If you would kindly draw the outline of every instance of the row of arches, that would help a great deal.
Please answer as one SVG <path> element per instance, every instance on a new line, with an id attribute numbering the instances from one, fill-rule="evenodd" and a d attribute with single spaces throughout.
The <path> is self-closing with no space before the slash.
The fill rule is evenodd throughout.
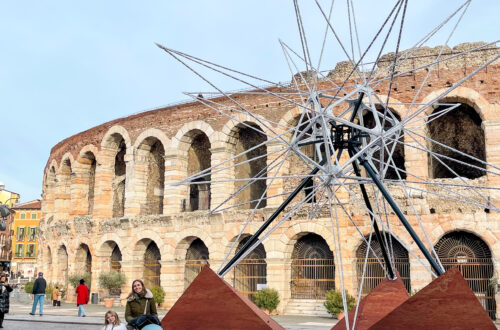
<path id="1" fill-rule="evenodd" d="M 218 179 L 234 178 L 233 186 L 229 191 L 227 182 L 222 189 L 226 195 L 240 190 L 234 201 L 241 208 L 266 208 L 266 168 L 268 164 L 266 143 L 267 136 L 259 125 L 253 121 L 243 120 L 226 129 L 228 137 L 223 144 L 224 154 L 214 155 L 212 150 L 220 150 L 221 141 L 217 139 L 217 135 L 207 123 L 199 122 L 182 128 L 171 143 L 160 130 L 150 129 L 142 134 L 133 147 L 127 132 L 121 127 L 112 128 L 103 139 L 100 150 L 91 146 L 85 147 L 75 161 L 70 153 L 64 156 L 59 166 L 53 161 L 49 167 L 44 180 L 44 201 L 46 214 L 59 214 L 63 219 L 72 215 L 94 214 L 96 196 L 111 192 L 111 196 L 99 200 L 111 200 L 111 205 L 100 205 L 101 214 L 113 217 L 122 217 L 127 207 L 129 214 L 164 214 L 168 212 L 205 210 L 214 205 L 211 166 L 225 159 L 232 159 L 232 163 L 242 163 L 233 169 L 229 163 L 223 175 L 217 171 Z M 437 107 L 429 118 L 426 128 L 427 136 L 438 143 L 425 142 L 430 152 L 440 154 L 443 158 L 428 157 L 429 178 L 451 178 L 456 176 L 474 179 L 484 175 L 486 158 L 485 137 L 480 114 L 471 106 L 462 102 L 459 107 L 448 113 L 445 107 Z M 401 135 L 391 157 L 384 153 L 384 163 L 389 163 L 385 177 L 389 179 L 407 178 L 407 171 L 412 172 L 411 168 L 406 169 L 405 154 L 409 149 L 403 143 L 412 143 Z M 195 174 L 205 170 L 207 175 L 194 179 L 190 186 L 179 188 L 173 193 L 165 192 L 165 185 Z M 284 168 L 290 175 L 305 173 L 307 166 L 300 161 L 297 156 L 292 156 Z M 363 117 L 364 126 L 374 127 L 373 113 L 367 112 Z M 298 123 L 299 117 L 298 112 L 285 122 L 292 128 Z M 245 188 L 246 181 L 241 179 L 250 178 L 260 174 L 261 179 Z M 391 117 L 401 121 L 401 113 L 391 108 Z M 285 192 L 295 182 L 291 179 L 283 182 Z M 375 154 L 373 159 L 379 162 L 376 166 L 382 171 L 379 154 Z M 313 158 L 314 150 L 310 146 L 304 153 Z M 306 187 L 305 194 L 311 191 L 313 187 Z M 472 161 L 466 154 L 479 159 Z M 164 210 L 164 205 L 169 205 L 169 210 Z M 102 209 L 109 209 L 103 214 Z"/>
<path id="2" fill-rule="evenodd" d="M 442 263 L 445 268 L 458 267 L 469 285 L 490 315 L 494 318 L 496 307 L 493 288 L 488 283 L 494 272 L 491 251 L 485 242 L 472 233 L 456 231 L 445 235 L 435 244 L 435 249 Z M 336 288 L 336 265 L 334 255 L 327 242 L 322 236 L 314 233 L 302 233 L 294 244 L 290 262 L 290 294 L 292 299 L 324 299 L 326 291 Z M 226 278 L 237 290 L 251 298 L 256 291 L 267 284 L 267 250 L 261 244 L 238 264 Z M 356 275 L 358 287 L 364 297 L 386 277 L 381 265 L 383 261 L 379 242 L 372 237 L 370 250 L 365 240 L 356 249 Z M 156 242 L 150 239 L 143 239 L 137 243 L 134 254 L 142 272 L 133 276 L 143 278 L 147 287 L 165 286 L 169 283 L 162 283 L 162 260 L 169 258 L 162 255 Z M 185 253 L 182 257 L 184 264 L 184 289 L 190 285 L 204 266 L 210 265 L 210 251 L 202 238 L 191 236 L 183 240 Z M 409 293 L 412 292 L 410 277 L 410 261 L 408 252 L 394 237 L 386 237 L 393 251 L 392 259 Z M 47 248 L 45 259 L 48 269 L 52 269 L 52 263 L 57 263 L 57 273 L 49 274 L 54 282 L 67 283 L 69 264 L 68 251 L 65 245 L 60 245 L 52 258 L 51 248 Z M 122 270 L 122 251 L 116 242 L 109 240 L 102 245 L 98 252 L 101 271 Z M 95 260 L 88 246 L 82 243 L 78 247 L 75 254 L 74 270 L 89 272 L 94 271 L 96 266 L 92 264 Z M 247 234 L 241 238 L 237 245 L 237 251 L 250 239 Z"/>

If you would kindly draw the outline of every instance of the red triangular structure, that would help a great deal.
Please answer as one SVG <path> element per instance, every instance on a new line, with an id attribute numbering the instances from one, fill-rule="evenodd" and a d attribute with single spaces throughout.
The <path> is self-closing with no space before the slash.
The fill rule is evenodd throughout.
<path id="1" fill-rule="evenodd" d="M 164 330 L 191 330 L 202 329 L 207 330 L 214 329 L 248 329 L 263 330 L 276 329 L 285 330 L 280 325 L 238 292 L 206 266 L 195 279 L 173 306 L 163 319 L 161 323 Z"/>
<path id="2" fill-rule="evenodd" d="M 429 284 L 415 295 L 411 297 L 381 320 L 371 327 L 370 330 L 402 329 L 406 330 L 429 329 L 429 330 L 438 329 L 487 329 L 496 330 L 495 326 L 456 267 L 452 268 Z"/>
<path id="3" fill-rule="evenodd" d="M 385 279 L 380 283 L 366 296 L 360 301 L 355 326 L 355 330 L 366 330 L 408 299 L 408 293 L 398 273 L 398 278 L 395 280 L 391 280 Z M 346 330 L 345 318 L 341 318 L 338 322 L 331 330 Z M 355 308 L 348 313 L 350 328 L 352 327 L 356 310 Z"/>

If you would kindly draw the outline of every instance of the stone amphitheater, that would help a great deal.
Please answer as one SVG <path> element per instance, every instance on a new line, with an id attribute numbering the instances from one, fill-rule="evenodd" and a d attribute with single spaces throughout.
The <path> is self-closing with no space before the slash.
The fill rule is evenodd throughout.
<path id="1" fill-rule="evenodd" d="M 38 263 L 49 282 L 64 284 L 68 289 L 67 301 L 74 301 L 73 289 L 68 282 L 69 275 L 92 272 L 91 292 L 98 292 L 101 298 L 107 293 L 98 285 L 98 276 L 102 271 L 121 270 L 128 280 L 121 290 L 121 303 L 126 299 L 132 279 L 143 278 L 148 287 L 160 285 L 166 293 L 163 307 L 171 307 L 204 265 L 217 269 L 234 243 L 254 205 L 246 202 L 261 194 L 266 185 L 253 185 L 229 203 L 243 206 L 208 215 L 207 210 L 223 201 L 242 184 L 228 179 L 251 177 L 272 160 L 273 143 L 255 149 L 254 154 L 264 156 L 244 166 L 211 173 L 205 179 L 215 181 L 194 186 L 171 186 L 175 182 L 234 156 L 264 141 L 266 136 L 238 123 L 243 122 L 254 127 L 260 127 L 251 116 L 233 115 L 238 120 L 230 120 L 197 102 L 187 102 L 113 120 L 67 138 L 52 148 L 43 175 L 43 217 L 40 225 Z M 224 278 L 249 297 L 262 285 L 277 289 L 281 297 L 278 313 L 323 314 L 321 302 L 327 289 L 339 287 L 339 259 L 334 257 L 334 242 L 329 218 L 321 217 L 310 221 L 305 210 L 286 222 Z M 492 319 L 496 314 L 495 291 L 489 280 L 499 276 L 500 239 L 499 216 L 496 212 L 423 193 L 413 196 L 413 206 L 405 201 L 403 193 L 391 186 L 392 192 L 404 212 L 411 213 L 409 208 L 416 208 L 432 243 L 446 266 L 457 264 Z M 461 103 L 455 111 L 420 128 L 421 133 L 500 167 L 500 64 L 496 60 L 440 101 Z M 349 293 L 368 292 L 384 277 L 380 265 L 369 261 L 366 281 L 361 289 L 359 280 L 367 245 L 344 215 L 340 228 L 344 277 Z M 440 64 L 430 75 L 417 102 L 426 102 L 441 94 L 458 77 L 464 77 L 498 53 L 498 49 L 490 47 Z M 394 241 L 395 263 L 410 293 L 428 284 L 432 277 L 416 259 L 423 255 L 395 219 L 392 228 L 403 244 Z M 300 113 L 296 106 L 269 96 L 257 95 L 243 91 L 231 96 L 255 114 L 286 126 L 296 125 Z M 416 84 L 428 70 L 418 68 L 437 57 L 441 48 L 420 48 L 400 71 L 408 73 L 399 76 L 392 85 L 391 102 L 405 104 L 415 93 Z M 408 171 L 435 182 L 454 182 L 447 171 L 428 158 L 425 152 L 404 146 L 395 153 L 395 162 Z M 250 225 L 235 244 L 240 245 L 254 232 L 283 200 L 277 196 L 260 205 Z M 499 187 L 499 178 L 477 171 L 457 168 L 457 172 L 472 185 Z M 370 218 L 344 194 L 340 199 L 365 236 L 370 232 Z M 270 184 L 268 194 L 278 195 L 294 186 L 299 180 L 293 178 Z M 341 82 L 353 67 L 347 63 L 340 63 L 327 77 Z M 305 173 L 299 162 L 290 159 L 281 171 L 289 175 Z M 468 43 L 445 49 L 445 53 L 453 54 L 482 44 Z M 379 59 L 378 66 L 383 67 L 392 62 L 393 54 L 386 54 Z M 403 104 L 390 109 L 399 117 L 407 111 Z M 384 95 L 389 87 L 383 82 L 375 92 Z M 498 196 L 492 191 L 487 197 L 497 207 Z M 228 101 L 221 98 L 215 101 L 224 106 Z M 417 227 L 415 217 L 409 217 L 412 224 Z"/>

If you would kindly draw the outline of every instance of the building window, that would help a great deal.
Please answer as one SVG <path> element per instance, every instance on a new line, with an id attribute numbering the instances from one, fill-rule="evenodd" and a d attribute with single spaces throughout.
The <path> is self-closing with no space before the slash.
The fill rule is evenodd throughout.
<path id="1" fill-rule="evenodd" d="M 26 219 L 26 214 L 24 213 L 20 213 L 20 219 L 22 220 Z"/>
<path id="2" fill-rule="evenodd" d="M 17 257 L 22 257 L 24 252 L 24 244 L 16 244 L 15 255 Z"/>
<path id="3" fill-rule="evenodd" d="M 20 241 L 24 241 L 25 233 L 25 227 L 18 227 L 17 230 L 17 240 Z"/>
<path id="4" fill-rule="evenodd" d="M 29 230 L 28 240 L 30 241 L 34 241 L 36 240 L 36 236 L 37 228 L 35 227 L 30 227 Z"/>
<path id="5" fill-rule="evenodd" d="M 27 246 L 26 257 L 35 257 L 35 251 L 36 253 L 35 249 L 36 250 L 35 248 L 35 244 L 28 244 Z"/>
<path id="6" fill-rule="evenodd" d="M 37 218 L 37 213 L 31 213 L 31 218 L 32 220 L 36 220 Z"/>

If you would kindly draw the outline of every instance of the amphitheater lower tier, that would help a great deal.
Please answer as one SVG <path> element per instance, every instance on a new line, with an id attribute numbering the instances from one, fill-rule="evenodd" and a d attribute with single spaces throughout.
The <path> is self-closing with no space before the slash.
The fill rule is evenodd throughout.
<path id="1" fill-rule="evenodd" d="M 39 269 L 45 272 L 48 282 L 57 283 L 67 288 L 67 300 L 74 301 L 74 289 L 68 280 L 72 275 L 82 276 L 91 272 L 91 293 L 98 292 L 101 299 L 110 293 L 99 286 L 99 274 L 112 270 L 120 270 L 126 275 L 126 281 L 119 292 L 122 305 L 130 291 L 131 282 L 135 279 L 143 279 L 147 287 L 161 286 L 166 293 L 163 307 L 170 307 L 206 264 L 218 270 L 274 210 L 266 207 L 257 211 L 242 235 L 238 236 L 252 211 L 244 210 L 208 215 L 206 211 L 185 212 L 172 216 L 137 216 L 97 220 L 87 216 L 75 216 L 72 221 L 59 221 L 45 224 L 40 230 L 41 243 L 39 257 Z M 267 286 L 278 290 L 281 301 L 277 311 L 284 313 L 287 307 L 306 306 L 312 301 L 324 300 L 326 290 L 341 288 L 343 275 L 345 288 L 354 296 L 366 294 L 386 276 L 380 262 L 380 246 L 374 237 L 370 242 L 372 249 L 366 249 L 371 227 L 368 215 L 352 209 L 350 215 L 338 219 L 339 227 L 333 226 L 330 217 L 310 220 L 305 216 L 286 221 L 225 276 L 225 280 L 250 298 L 257 290 Z M 421 224 L 429 234 L 428 241 L 433 245 L 445 268 L 455 266 L 459 268 L 480 301 L 493 319 L 496 313 L 495 290 L 490 283 L 499 271 L 496 261 L 500 252 L 498 215 L 478 210 L 469 213 L 423 214 L 419 218 L 408 218 L 418 233 Z M 394 264 L 410 293 L 420 289 L 431 281 L 432 277 L 423 255 L 392 213 L 387 220 L 395 236 L 385 238 L 391 247 Z M 365 274 L 362 286 L 360 282 L 363 273 Z"/>

